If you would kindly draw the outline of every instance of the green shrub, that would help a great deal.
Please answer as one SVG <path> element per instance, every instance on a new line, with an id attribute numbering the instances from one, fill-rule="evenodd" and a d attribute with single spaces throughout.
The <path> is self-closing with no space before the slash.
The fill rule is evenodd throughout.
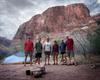
<path id="1" fill-rule="evenodd" d="M 97 28 L 93 33 L 89 33 L 88 35 L 88 39 L 90 42 L 92 49 L 95 53 L 100 54 L 100 28 Z"/>

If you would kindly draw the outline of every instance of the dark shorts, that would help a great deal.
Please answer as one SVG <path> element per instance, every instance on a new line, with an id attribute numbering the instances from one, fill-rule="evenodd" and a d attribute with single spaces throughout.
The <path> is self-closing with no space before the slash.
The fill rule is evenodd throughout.
<path id="1" fill-rule="evenodd" d="M 50 53 L 52 52 L 48 51 L 43 52 L 46 54 L 44 55 L 50 55 Z"/>
<path id="2" fill-rule="evenodd" d="M 72 50 L 68 51 L 67 52 L 69 59 L 70 57 L 74 57 L 74 51 Z"/>
<path id="3" fill-rule="evenodd" d="M 35 56 L 35 58 L 41 58 L 42 57 L 42 53 L 36 53 Z"/>
<path id="4" fill-rule="evenodd" d="M 33 56 L 33 52 L 31 51 L 27 51 L 26 53 L 25 51 L 25 56 L 29 56 L 27 55 L 32 56 Z"/>
<path id="5" fill-rule="evenodd" d="M 61 54 L 65 54 L 67 52 L 61 52 Z"/>

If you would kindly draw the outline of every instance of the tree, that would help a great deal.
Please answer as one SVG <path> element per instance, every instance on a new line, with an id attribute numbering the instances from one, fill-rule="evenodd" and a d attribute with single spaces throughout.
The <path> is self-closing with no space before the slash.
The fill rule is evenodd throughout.
<path id="1" fill-rule="evenodd" d="M 92 44 L 93 50 L 94 52 L 98 54 L 100 54 L 100 27 L 96 29 L 93 33 L 89 34 L 88 33 L 88 38 L 90 42 L 91 46 Z"/>

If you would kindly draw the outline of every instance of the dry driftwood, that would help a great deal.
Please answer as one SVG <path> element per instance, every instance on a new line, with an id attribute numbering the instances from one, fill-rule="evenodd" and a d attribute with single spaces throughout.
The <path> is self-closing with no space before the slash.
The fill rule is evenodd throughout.
<path id="1" fill-rule="evenodd" d="M 46 73 L 45 66 L 41 66 L 36 68 L 35 68 L 32 70 L 26 70 L 26 75 L 32 75 L 36 78 L 40 77 L 44 74 Z"/>

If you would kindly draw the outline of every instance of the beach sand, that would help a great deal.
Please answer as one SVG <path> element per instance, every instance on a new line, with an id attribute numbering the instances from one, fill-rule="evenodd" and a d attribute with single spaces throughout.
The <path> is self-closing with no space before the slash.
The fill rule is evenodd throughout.
<path id="1" fill-rule="evenodd" d="M 14 65 L 10 64 L 6 65 L 6 64 L 4 65 L 0 65 L 0 80 L 100 80 L 100 67 L 96 68 L 97 69 L 93 69 L 88 65 L 80 65 L 76 66 L 72 65 L 71 66 L 65 65 L 59 65 L 61 64 L 57 65 L 47 65 L 46 68 L 46 74 L 44 75 L 40 78 L 35 78 L 32 76 L 27 76 L 25 73 L 26 70 L 30 69 L 32 70 L 33 68 L 33 71 L 35 67 L 36 69 L 36 65 L 30 66 L 28 63 L 26 67 L 22 64 L 18 64 Z"/>

